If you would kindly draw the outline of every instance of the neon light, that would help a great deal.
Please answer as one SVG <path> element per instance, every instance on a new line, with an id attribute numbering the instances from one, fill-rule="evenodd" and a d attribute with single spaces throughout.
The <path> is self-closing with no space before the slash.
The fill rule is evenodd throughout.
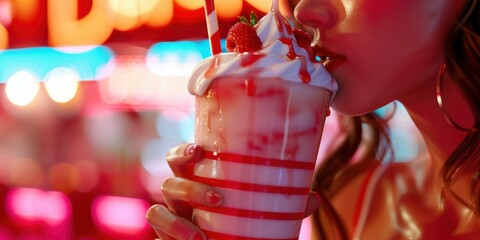
<path id="1" fill-rule="evenodd" d="M 203 7 L 204 1 L 202 0 L 175 0 L 175 3 L 184 8 L 190 10 L 196 10 Z"/>
<path id="2" fill-rule="evenodd" d="M 269 11 L 271 7 L 272 3 L 272 1 L 270 0 L 263 1 L 253 0 L 244 0 L 255 8 L 265 13 Z"/>
<path id="3" fill-rule="evenodd" d="M 108 0 L 108 4 L 110 8 L 119 14 L 126 16 L 133 17 L 137 17 L 147 13 L 150 13 L 155 9 L 156 5 L 160 4 L 160 0 L 132 0 Z"/>
<path id="4" fill-rule="evenodd" d="M 97 79 L 100 74 L 100 69 L 108 63 L 113 54 L 111 50 L 104 46 L 85 46 L 81 47 L 74 47 L 52 48 L 45 47 L 31 48 L 15 49 L 0 51 L 0 76 L 0 83 L 4 82 L 17 72 L 26 69 L 38 77 L 39 81 L 43 81 L 48 73 L 52 70 L 59 67 L 66 67 L 72 69 L 78 73 L 80 80 L 90 80 Z"/>
<path id="5" fill-rule="evenodd" d="M 148 51 L 146 58 L 146 64 L 150 71 L 160 76 L 169 76 L 181 74 L 182 75 L 186 75 L 190 74 L 194 66 L 209 54 L 209 47 L 208 42 L 204 41 L 200 42 L 194 42 L 185 41 L 181 42 L 165 42 L 154 44 Z M 201 48 L 202 44 L 205 48 Z"/>
<path id="6" fill-rule="evenodd" d="M 131 31 L 142 26 L 157 27 L 169 26 L 174 20 L 175 5 L 188 10 L 184 14 L 189 16 L 189 11 L 197 11 L 203 7 L 203 0 L 91 0 L 89 12 L 79 19 L 79 0 L 46 0 L 42 1 L 34 0 L 1 0 L 0 5 L 0 49 L 8 48 L 8 27 L 13 17 L 21 23 L 26 24 L 38 21 L 37 16 L 47 15 L 47 21 L 48 45 L 54 46 L 99 45 L 105 43 L 115 30 L 122 31 Z M 229 1 L 216 1 L 218 17 L 222 20 L 231 20 L 242 13 L 245 4 L 252 6 L 258 14 L 270 11 L 271 1 L 241 0 L 231 0 Z M 42 6 L 46 3 L 46 10 Z M 195 18 L 191 22 L 199 20 Z"/>
<path id="7" fill-rule="evenodd" d="M 35 21 L 35 17 L 37 12 L 40 7 L 41 6 L 39 6 L 41 2 L 37 0 L 14 0 L 16 1 L 12 1 L 11 5 L 15 5 L 12 7 L 11 14 L 12 12 L 15 16 L 15 20 L 16 19 L 22 22 L 30 22 Z"/>
<path id="8" fill-rule="evenodd" d="M 165 74 L 159 73 L 158 67 L 157 63 L 165 62 L 165 59 L 175 55 L 178 57 L 179 61 L 185 64 L 183 67 L 188 67 L 188 69 L 183 68 L 183 72 L 187 72 L 192 69 L 198 62 L 205 58 L 210 57 L 210 46 L 208 40 L 200 40 L 198 41 L 187 41 L 169 42 L 165 42 L 157 43 L 150 47 L 148 51 L 146 61 L 148 66 L 152 72 L 162 75 Z M 226 53 L 225 44 L 225 39 L 221 40 L 222 51 Z"/>
<path id="9" fill-rule="evenodd" d="M 149 205 L 146 201 L 139 199 L 110 196 L 101 196 L 94 200 L 92 208 L 92 213 L 95 223 L 103 230 L 110 233 L 113 233 L 129 235 L 136 235 L 147 229 L 148 225 L 145 218 L 145 214 Z"/>
<path id="10" fill-rule="evenodd" d="M 106 41 L 113 31 L 113 21 L 114 17 L 108 10 L 108 2 L 104 0 L 92 0 L 91 10 L 86 16 L 81 19 L 78 19 L 78 0 L 67 1 L 63 0 L 48 0 L 48 15 L 49 41 L 50 45 L 55 46 L 80 45 L 85 45 L 100 44 Z"/>
<path id="11" fill-rule="evenodd" d="M 220 18 L 229 19 L 233 19 L 241 15 L 242 15 L 243 4 L 243 0 L 232 0 L 228 1 L 215 1 L 215 6 L 217 10 L 218 17 Z M 258 0 L 255 2 L 267 2 L 265 1 L 258 1 Z"/>
<path id="12" fill-rule="evenodd" d="M 155 7 L 152 14 L 148 17 L 146 24 L 152 27 L 161 27 L 166 26 L 172 22 L 173 18 L 174 9 L 174 5 L 173 0 L 161 0 Z"/>

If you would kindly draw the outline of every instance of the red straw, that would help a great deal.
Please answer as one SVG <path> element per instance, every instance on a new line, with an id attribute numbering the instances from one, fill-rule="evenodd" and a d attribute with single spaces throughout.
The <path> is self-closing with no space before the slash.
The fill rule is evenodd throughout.
<path id="1" fill-rule="evenodd" d="M 208 32 L 208 34 L 210 45 L 212 55 L 220 54 L 221 52 L 220 34 L 219 31 L 217 16 L 214 4 L 214 0 L 205 0 L 205 13 Z"/>

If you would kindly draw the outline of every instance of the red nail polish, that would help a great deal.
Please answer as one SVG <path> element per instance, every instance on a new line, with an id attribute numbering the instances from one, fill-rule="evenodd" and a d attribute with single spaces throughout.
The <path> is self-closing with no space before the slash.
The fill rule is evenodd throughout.
<path id="1" fill-rule="evenodd" d="M 186 156 L 191 155 L 195 152 L 195 145 L 192 144 L 188 146 L 185 150 L 185 154 Z"/>
<path id="2" fill-rule="evenodd" d="M 323 202 L 323 199 L 321 195 L 316 192 L 314 192 L 313 195 L 317 201 L 319 205 L 320 204 Z"/>
<path id="3" fill-rule="evenodd" d="M 220 194 L 214 191 L 211 190 L 206 193 L 205 198 L 206 202 L 207 202 L 213 205 L 219 205 L 222 200 L 222 198 Z"/>

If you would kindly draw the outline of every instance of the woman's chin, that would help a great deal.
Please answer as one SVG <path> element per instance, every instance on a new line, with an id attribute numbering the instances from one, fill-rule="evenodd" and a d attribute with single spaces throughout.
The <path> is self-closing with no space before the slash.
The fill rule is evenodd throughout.
<path id="1" fill-rule="evenodd" d="M 363 104 L 359 103 L 359 101 L 352 100 L 346 101 L 342 101 L 342 99 L 334 99 L 331 106 L 334 111 L 339 114 L 347 116 L 359 116 L 373 111 L 377 109 L 376 108 L 372 109 L 368 104 Z"/>

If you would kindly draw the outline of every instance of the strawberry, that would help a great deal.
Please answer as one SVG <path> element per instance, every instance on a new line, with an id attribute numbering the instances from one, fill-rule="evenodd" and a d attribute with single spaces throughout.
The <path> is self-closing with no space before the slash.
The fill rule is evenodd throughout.
<path id="1" fill-rule="evenodd" d="M 250 16 L 250 22 L 244 17 L 240 17 L 241 21 L 233 25 L 230 29 L 227 36 L 226 41 L 226 47 L 229 52 L 237 52 L 241 53 L 251 51 L 257 51 L 261 49 L 262 43 L 258 36 L 254 27 L 258 21 L 257 16 L 252 12 Z"/>

